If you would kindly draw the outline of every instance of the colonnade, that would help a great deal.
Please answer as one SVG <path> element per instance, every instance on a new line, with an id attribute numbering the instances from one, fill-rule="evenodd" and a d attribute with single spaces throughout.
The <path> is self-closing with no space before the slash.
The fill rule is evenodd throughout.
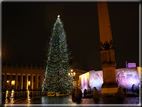
<path id="1" fill-rule="evenodd" d="M 27 74 L 29 73 L 25 74 L 21 73 L 22 74 L 18 73 L 2 73 L 4 77 L 3 80 L 3 89 L 13 89 L 11 88 L 18 89 L 22 89 L 20 90 L 27 89 L 35 90 L 37 89 L 41 89 L 42 81 L 43 83 L 43 78 L 44 74 Z M 18 82 L 18 77 L 21 77 L 19 79 L 21 80 L 19 81 Z M 15 78 L 13 79 L 12 77 L 14 74 Z M 8 76 L 9 74 L 10 78 L 8 78 Z M 24 78 L 25 75 L 25 80 Z M 30 80 L 29 78 L 30 76 Z"/>

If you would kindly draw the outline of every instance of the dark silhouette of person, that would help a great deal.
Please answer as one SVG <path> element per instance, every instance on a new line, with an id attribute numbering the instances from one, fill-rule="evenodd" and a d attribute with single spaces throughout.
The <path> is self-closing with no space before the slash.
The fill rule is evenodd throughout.
<path id="1" fill-rule="evenodd" d="M 134 85 L 133 83 L 132 88 L 132 92 L 134 92 L 135 83 Z"/>
<path id="2" fill-rule="evenodd" d="M 84 97 L 87 93 L 87 90 L 85 88 L 84 93 Z"/>

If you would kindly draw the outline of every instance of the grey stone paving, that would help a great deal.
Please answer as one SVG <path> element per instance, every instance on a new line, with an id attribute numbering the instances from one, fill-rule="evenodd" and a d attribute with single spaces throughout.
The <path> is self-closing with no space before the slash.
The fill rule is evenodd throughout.
<path id="1" fill-rule="evenodd" d="M 28 99 L 26 98 L 14 99 L 12 103 L 10 100 L 9 100 L 7 104 L 139 104 L 139 97 L 126 97 L 123 99 L 118 99 L 113 97 L 107 98 L 101 98 L 98 100 L 94 100 L 91 98 L 82 98 L 80 102 L 73 102 L 71 98 L 71 96 L 66 96 L 56 97 L 40 96 L 35 96 L 32 98 Z"/>

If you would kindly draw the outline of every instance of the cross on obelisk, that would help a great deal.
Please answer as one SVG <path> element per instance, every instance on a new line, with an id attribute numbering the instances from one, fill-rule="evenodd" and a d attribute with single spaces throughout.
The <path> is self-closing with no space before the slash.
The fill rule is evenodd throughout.
<path id="1" fill-rule="evenodd" d="M 101 94 L 113 94 L 117 92 L 118 88 L 118 86 L 116 82 L 116 76 L 115 69 L 116 65 L 115 60 L 115 54 L 113 45 L 111 29 L 110 23 L 108 10 L 107 3 L 105 2 L 101 3 L 97 3 L 98 13 L 99 27 L 100 39 L 100 43 L 101 51 L 100 49 L 101 57 L 101 62 L 103 73 L 103 84 L 101 90 Z"/>

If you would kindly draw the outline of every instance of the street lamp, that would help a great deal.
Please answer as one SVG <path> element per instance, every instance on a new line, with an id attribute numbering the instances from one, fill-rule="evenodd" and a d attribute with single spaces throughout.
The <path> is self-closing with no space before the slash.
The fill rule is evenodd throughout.
<path id="1" fill-rule="evenodd" d="M 73 72 L 73 69 L 69 70 L 72 72 L 68 73 L 68 75 L 72 76 L 76 76 L 74 75 L 77 73 Z"/>
<path id="2" fill-rule="evenodd" d="M 28 81 L 28 85 L 30 86 L 30 81 Z"/>
<path id="3" fill-rule="evenodd" d="M 15 85 L 15 81 L 13 79 L 11 82 L 12 85 Z"/>

